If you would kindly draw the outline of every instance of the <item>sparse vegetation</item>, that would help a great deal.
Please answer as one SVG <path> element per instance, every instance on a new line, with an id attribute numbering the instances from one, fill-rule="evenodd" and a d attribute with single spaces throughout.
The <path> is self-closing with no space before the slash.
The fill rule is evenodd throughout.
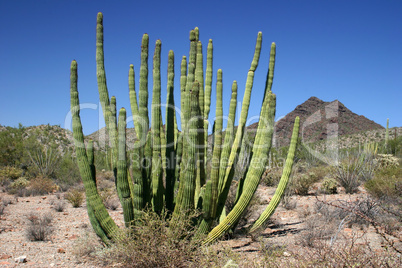
<path id="1" fill-rule="evenodd" d="M 84 196 L 83 192 L 77 189 L 72 189 L 66 193 L 65 194 L 65 199 L 75 208 L 80 207 L 84 201 Z"/>
<path id="2" fill-rule="evenodd" d="M 52 217 L 50 214 L 42 215 L 36 213 L 32 213 L 27 216 L 27 218 L 29 222 L 26 231 L 27 238 L 32 241 L 45 241 L 50 239 L 50 236 L 54 230 L 52 226 L 51 227 Z"/>

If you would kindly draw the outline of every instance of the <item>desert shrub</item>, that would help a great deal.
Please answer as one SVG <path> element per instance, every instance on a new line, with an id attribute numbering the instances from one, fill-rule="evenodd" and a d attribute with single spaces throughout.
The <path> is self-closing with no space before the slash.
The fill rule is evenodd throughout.
<path id="1" fill-rule="evenodd" d="M 2 204 L 5 206 L 9 206 L 7 205 L 13 204 L 13 202 L 12 198 L 7 197 L 3 197 L 2 200 Z"/>
<path id="2" fill-rule="evenodd" d="M 399 159 L 391 154 L 377 154 L 375 158 L 375 162 L 377 163 L 377 167 L 380 168 L 386 168 L 395 167 L 399 166 Z"/>
<path id="3" fill-rule="evenodd" d="M 52 216 L 49 214 L 44 215 L 34 214 L 30 214 L 26 217 L 29 221 L 26 231 L 27 238 L 32 241 L 44 241 L 49 240 L 50 236 L 51 235 L 53 231 L 53 227 L 51 225 L 52 220 Z"/>
<path id="4" fill-rule="evenodd" d="M 326 241 L 317 241 L 316 246 L 306 248 L 300 253 L 294 253 L 298 264 L 289 266 L 290 267 L 379 267 L 400 267 L 402 263 L 401 262 L 400 254 L 386 250 L 382 251 L 373 250 L 368 242 L 358 242 L 359 236 L 354 235 L 349 239 L 345 239 L 334 244 L 326 243 Z"/>
<path id="5" fill-rule="evenodd" d="M 314 172 L 310 172 L 307 174 L 298 174 L 293 177 L 293 181 L 291 185 L 292 187 L 294 192 L 299 195 L 308 195 L 308 193 L 310 189 L 315 182 L 317 182 L 317 177 Z"/>
<path id="6" fill-rule="evenodd" d="M 57 200 L 59 201 L 56 201 L 53 205 L 54 210 L 57 212 L 63 212 L 65 209 L 65 202 L 61 200 Z"/>
<path id="7" fill-rule="evenodd" d="M 402 167 L 398 166 L 394 166 L 387 168 L 379 169 L 371 180 L 367 181 L 364 185 L 368 192 L 373 196 L 380 199 L 389 198 L 396 200 L 402 199 Z"/>
<path id="8" fill-rule="evenodd" d="M 7 179 L 9 179 L 13 181 L 17 179 L 23 175 L 24 171 L 21 169 L 16 167 L 10 166 L 5 166 L 0 169 L 0 178 Z"/>
<path id="9" fill-rule="evenodd" d="M 22 189 L 26 188 L 29 184 L 30 183 L 25 177 L 21 177 L 19 178 L 12 183 L 11 183 L 9 187 L 16 190 L 21 189 Z"/>
<path id="10" fill-rule="evenodd" d="M 271 187 L 276 186 L 279 182 L 282 175 L 282 168 L 278 167 L 277 167 L 270 169 L 266 170 L 263 175 L 261 179 L 261 184 L 266 186 Z"/>
<path id="11" fill-rule="evenodd" d="M 338 165 L 332 168 L 331 175 L 338 181 L 341 186 L 345 188 L 345 193 L 354 193 L 358 191 L 358 187 L 360 186 L 362 181 L 366 181 L 372 178 L 374 174 L 376 168 L 376 164 L 372 155 L 359 152 L 355 153 L 347 153 L 345 154 L 341 154 Z"/>
<path id="12" fill-rule="evenodd" d="M 5 207 L 1 202 L 0 205 L 0 216 L 4 214 Z"/>
<path id="13" fill-rule="evenodd" d="M 97 181 L 105 180 L 114 182 L 115 179 L 113 171 L 102 171 L 97 173 Z"/>
<path id="14" fill-rule="evenodd" d="M 21 158 L 23 157 L 24 151 L 23 140 L 23 136 L 25 132 L 25 128 L 20 124 L 18 128 L 6 127 L 6 130 L 0 132 L 0 166 L 18 166 L 21 162 Z M 17 178 L 21 176 L 20 174 Z"/>
<path id="15" fill-rule="evenodd" d="M 58 186 L 49 178 L 43 177 L 37 177 L 32 179 L 31 178 L 29 185 L 29 189 L 32 195 L 42 195 L 50 193 L 58 190 Z"/>
<path id="16" fill-rule="evenodd" d="M 57 179 L 57 183 L 64 191 L 68 190 L 71 186 L 73 186 L 78 183 L 81 179 L 78 167 L 76 162 L 71 153 L 66 153 L 61 159 L 59 165 L 59 166 L 55 172 L 55 175 Z"/>
<path id="17" fill-rule="evenodd" d="M 338 183 L 335 179 L 329 178 L 325 178 L 323 182 L 322 183 L 322 191 L 327 194 L 336 194 L 337 192 Z"/>
<path id="18" fill-rule="evenodd" d="M 328 221 L 323 217 L 317 214 L 315 214 L 308 217 L 305 221 L 305 228 L 303 232 L 299 236 L 298 244 L 307 247 L 315 247 L 319 241 L 326 240 L 330 239 L 335 232 L 336 228 L 333 221 L 332 222 Z"/>
<path id="19" fill-rule="evenodd" d="M 138 223 L 127 235 L 122 238 L 122 242 L 114 244 L 110 248 L 105 250 L 102 255 L 104 261 L 110 264 L 117 264 L 127 267 L 188 267 L 192 263 L 197 263 L 203 253 L 201 245 L 202 239 L 191 239 L 195 234 L 195 230 L 192 224 L 191 216 L 173 220 L 169 219 L 165 220 L 165 215 L 160 216 L 152 212 L 145 212 L 142 216 Z"/>
<path id="20" fill-rule="evenodd" d="M 120 202 L 118 198 L 114 197 L 112 198 L 107 198 L 104 202 L 105 207 L 114 211 L 115 210 L 120 206 Z"/>
<path id="21" fill-rule="evenodd" d="M 80 207 L 82 204 L 84 200 L 84 196 L 82 191 L 80 191 L 77 189 L 73 189 L 71 190 L 65 194 L 65 199 L 75 208 Z"/>

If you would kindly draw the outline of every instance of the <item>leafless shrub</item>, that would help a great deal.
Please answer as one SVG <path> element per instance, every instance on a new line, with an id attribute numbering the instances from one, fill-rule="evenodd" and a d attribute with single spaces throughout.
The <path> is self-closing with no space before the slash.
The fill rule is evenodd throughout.
<path id="1" fill-rule="evenodd" d="M 113 210 L 113 211 L 117 209 L 120 205 L 119 199 L 114 197 L 110 198 L 106 198 L 108 199 L 104 200 L 104 204 L 106 207 L 107 208 Z"/>
<path id="2" fill-rule="evenodd" d="M 13 200 L 11 198 L 7 197 L 3 197 L 2 200 L 2 204 L 5 206 L 9 206 L 7 205 L 13 204 Z"/>
<path id="3" fill-rule="evenodd" d="M 64 201 L 60 200 L 59 200 L 53 204 L 53 207 L 56 212 L 63 212 L 65 209 L 65 205 L 66 205 Z"/>
<path id="4" fill-rule="evenodd" d="M 29 221 L 26 231 L 27 238 L 32 241 L 44 241 L 48 240 L 50 236 L 53 231 L 53 227 L 51 225 L 52 217 L 50 214 L 42 215 L 32 213 L 27 216 L 27 218 Z"/>
<path id="5" fill-rule="evenodd" d="M 165 220 L 164 215 L 160 216 L 153 212 L 149 212 L 143 214 L 141 219 L 129 234 L 122 239 L 121 243 L 117 243 L 104 251 L 101 257 L 106 262 L 110 264 L 117 263 L 126 267 L 187 267 L 192 263 L 197 263 L 197 261 L 202 254 L 201 239 L 194 239 L 195 229 L 192 225 L 191 217 L 184 217 L 179 219 L 169 220 Z"/>
<path id="6" fill-rule="evenodd" d="M 402 258 L 397 254 L 385 250 L 383 251 L 374 251 L 370 246 L 368 242 L 365 242 L 362 236 L 357 236 L 353 234 L 351 237 L 335 244 L 331 244 L 324 241 L 317 241 L 315 247 L 306 247 L 302 252 L 297 254 L 295 257 L 300 265 L 299 267 L 379 267 L 401 267 L 402 263 Z"/>
<path id="7" fill-rule="evenodd" d="M 4 211 L 5 207 L 1 202 L 0 204 L 0 216 L 4 214 Z"/>

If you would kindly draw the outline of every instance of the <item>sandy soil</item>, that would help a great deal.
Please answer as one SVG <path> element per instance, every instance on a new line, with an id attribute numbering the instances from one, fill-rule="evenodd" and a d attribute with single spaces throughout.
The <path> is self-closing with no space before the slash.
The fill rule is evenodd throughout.
<path id="1" fill-rule="evenodd" d="M 11 204 L 6 206 L 4 212 L 0 217 L 0 267 L 14 267 L 18 266 L 31 267 L 98 267 L 102 265 L 82 256 L 76 252 L 85 250 L 87 241 L 94 241 L 94 235 L 87 215 L 85 203 L 80 208 L 73 208 L 67 201 L 64 212 L 56 212 L 54 208 L 55 203 L 60 201 L 56 194 L 32 197 L 16 197 L 0 192 L 0 199 L 5 200 L 10 200 Z M 239 236 L 235 239 L 220 242 L 217 246 L 229 248 L 248 259 L 254 259 L 262 258 L 263 250 L 275 245 L 284 247 L 280 252 L 282 257 L 291 257 L 294 253 L 303 250 L 303 238 L 308 227 L 306 219 L 320 213 L 317 207 L 317 198 L 313 196 L 292 196 L 293 208 L 289 210 L 279 206 L 273 218 L 273 222 L 257 236 Z M 358 236 L 357 243 L 367 243 L 372 250 L 382 250 L 385 244 L 381 236 L 377 234 L 373 228 L 364 229 L 355 226 L 337 225 L 338 240 Z M 48 241 L 42 241 L 34 242 L 29 240 L 26 235 L 26 231 L 30 222 L 28 218 L 33 212 L 42 215 L 51 215 L 53 232 Z M 264 209 L 275 189 L 267 187 L 260 187 L 257 194 L 261 197 L 259 202 L 249 214 L 250 223 L 256 219 L 260 212 Z M 320 196 L 318 198 L 327 202 L 338 200 L 353 202 L 366 196 L 363 191 L 358 194 L 350 195 L 343 194 Z M 116 211 L 109 211 L 112 217 L 121 225 L 122 211 L 119 207 Z M 15 258 L 26 256 L 26 263 L 16 263 Z M 399 241 L 396 245 L 402 248 Z"/>

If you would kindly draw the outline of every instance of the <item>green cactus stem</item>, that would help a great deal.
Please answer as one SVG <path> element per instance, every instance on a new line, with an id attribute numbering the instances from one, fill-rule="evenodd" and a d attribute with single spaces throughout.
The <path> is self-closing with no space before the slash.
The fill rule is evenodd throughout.
<path id="1" fill-rule="evenodd" d="M 293 130 L 290 147 L 289 148 L 288 154 L 283 171 L 280 181 L 274 195 L 271 200 L 267 207 L 256 222 L 255 222 L 249 232 L 254 232 L 264 224 L 272 215 L 279 204 L 282 197 L 287 186 L 292 169 L 297 142 L 299 129 L 299 117 L 296 117 Z"/>
<path id="2" fill-rule="evenodd" d="M 94 216 L 91 221 L 91 223 L 95 223 L 93 226 L 98 235 L 106 242 L 105 234 L 108 239 L 117 240 L 121 231 L 119 229 L 108 213 L 98 193 L 88 157 L 85 149 L 84 138 L 80 116 L 79 101 L 77 87 L 77 63 L 74 59 L 71 64 L 70 87 L 72 121 L 73 133 L 78 165 L 85 188 L 86 197 L 90 208 L 91 208 L 89 216 Z"/>

